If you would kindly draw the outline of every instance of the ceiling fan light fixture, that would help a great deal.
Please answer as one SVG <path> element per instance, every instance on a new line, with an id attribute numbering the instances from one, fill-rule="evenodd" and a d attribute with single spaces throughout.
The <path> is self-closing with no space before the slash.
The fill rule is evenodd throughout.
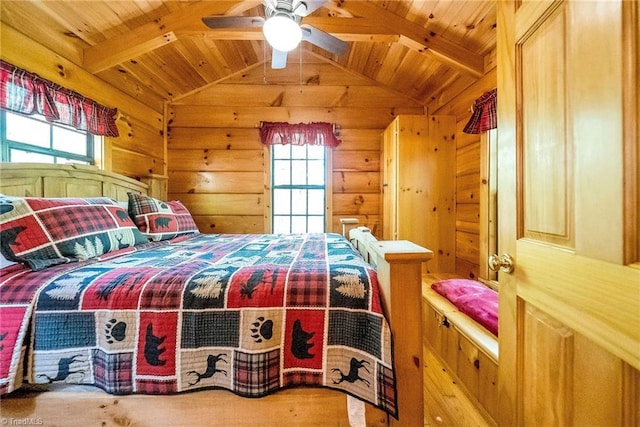
<path id="1" fill-rule="evenodd" d="M 297 22 L 296 22 L 287 15 L 277 14 L 276 15 L 269 17 L 263 25 L 263 33 L 268 43 L 275 49 L 283 52 L 287 52 L 296 48 L 302 40 L 302 30 Z"/>

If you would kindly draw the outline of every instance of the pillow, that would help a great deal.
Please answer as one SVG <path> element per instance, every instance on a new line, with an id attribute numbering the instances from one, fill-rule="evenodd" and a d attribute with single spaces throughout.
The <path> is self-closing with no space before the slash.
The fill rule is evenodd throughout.
<path id="1" fill-rule="evenodd" d="M 180 235 L 199 233 L 199 230 L 187 208 L 178 201 L 165 202 L 151 197 L 133 193 L 128 193 L 129 199 L 129 213 L 137 226 L 142 233 L 154 241 L 168 240 Z"/>
<path id="2" fill-rule="evenodd" d="M 52 265 L 87 259 L 148 241 L 139 231 L 126 211 L 109 198 L 49 198 L 0 196 L 0 251 L 7 260 L 25 263 L 34 270 L 40 270 Z"/>
<path id="3" fill-rule="evenodd" d="M 449 279 L 436 282 L 431 285 L 431 288 L 454 304 L 459 310 L 467 315 L 483 326 L 496 336 L 498 336 L 498 293 L 478 281 L 466 279 Z"/>

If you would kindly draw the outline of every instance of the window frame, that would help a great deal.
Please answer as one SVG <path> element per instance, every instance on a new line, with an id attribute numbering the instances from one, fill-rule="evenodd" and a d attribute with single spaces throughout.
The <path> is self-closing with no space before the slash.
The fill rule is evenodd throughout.
<path id="1" fill-rule="evenodd" d="M 0 161 L 5 162 L 12 162 L 11 157 L 11 150 L 18 150 L 30 153 L 46 155 L 52 158 L 52 164 L 60 164 L 60 160 L 64 162 L 70 160 L 76 162 L 92 165 L 96 165 L 95 152 L 96 154 L 96 137 L 88 132 L 76 129 L 70 126 L 47 121 L 43 116 L 35 115 L 28 115 L 3 109 L 0 109 Z M 49 148 L 42 147 L 19 141 L 9 139 L 7 135 L 7 113 L 45 124 L 49 127 Z M 53 136 L 54 128 L 60 128 L 73 131 L 85 135 L 86 145 L 86 156 L 53 148 L 54 139 Z"/>
<path id="2" fill-rule="evenodd" d="M 289 216 L 290 231 L 291 229 L 292 221 L 294 217 L 322 217 L 323 227 L 323 232 L 328 232 L 330 213 L 329 195 L 330 187 L 330 172 L 331 151 L 329 147 L 323 146 L 323 162 L 324 184 L 286 184 L 274 185 L 275 160 L 285 160 L 285 158 L 274 156 L 274 146 L 264 147 L 268 156 L 269 173 L 267 174 L 268 186 L 264 187 L 269 189 L 268 199 L 270 202 L 268 211 L 266 228 L 272 233 L 274 233 L 274 220 L 276 216 Z M 273 208 L 274 204 L 274 195 L 276 189 L 293 190 L 324 190 L 324 198 L 323 211 L 322 215 L 318 214 L 309 214 L 309 199 L 307 196 L 307 205 L 305 209 L 306 214 L 295 214 L 289 209 L 289 214 L 285 215 L 276 215 Z M 288 160 L 303 160 L 307 163 L 317 159 L 309 158 L 308 153 L 309 145 L 304 144 L 306 155 L 304 159 L 300 158 L 295 158 L 289 155 Z M 307 219 L 306 231 L 308 228 L 309 224 Z M 292 147 L 288 143 L 286 146 Z M 310 170 L 307 166 L 306 171 Z M 289 168 L 290 174 L 292 169 Z M 309 233 L 309 231 L 304 232 Z"/>

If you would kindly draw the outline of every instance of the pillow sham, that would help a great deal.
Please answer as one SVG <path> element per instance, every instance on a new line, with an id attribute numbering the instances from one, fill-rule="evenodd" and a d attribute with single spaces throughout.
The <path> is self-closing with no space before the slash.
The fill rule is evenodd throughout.
<path id="1" fill-rule="evenodd" d="M 467 315 L 483 326 L 496 336 L 498 336 L 498 293 L 492 289 L 477 281 L 468 279 L 447 279 L 432 283 L 431 288 L 454 304 L 459 310 Z"/>
<path id="2" fill-rule="evenodd" d="M 151 197 L 133 193 L 128 193 L 129 199 L 129 213 L 140 231 L 151 240 L 155 241 L 168 240 L 180 235 L 189 234 L 196 234 L 200 232 L 187 208 L 180 201 L 175 201 L 165 202 Z"/>
<path id="3" fill-rule="evenodd" d="M 88 259 L 113 251 L 143 243 L 148 241 L 139 231 L 125 210 L 112 200 L 104 197 L 92 198 L 49 198 L 0 196 L 0 251 L 7 260 L 25 263 L 33 270 L 41 270 L 52 265 Z"/>

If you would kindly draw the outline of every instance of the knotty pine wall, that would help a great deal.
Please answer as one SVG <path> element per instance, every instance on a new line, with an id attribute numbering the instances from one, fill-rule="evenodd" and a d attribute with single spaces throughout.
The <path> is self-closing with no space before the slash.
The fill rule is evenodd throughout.
<path id="1" fill-rule="evenodd" d="M 79 47 L 71 43 L 64 44 L 52 35 L 51 39 L 55 45 L 51 47 L 44 46 L 25 36 L 15 29 L 3 23 L 0 27 L 2 44 L 0 56 L 3 60 L 77 92 L 107 106 L 118 108 L 119 114 L 117 121 L 120 136 L 116 138 L 105 138 L 104 169 L 138 179 L 152 175 L 164 175 L 164 164 L 163 117 L 162 104 L 149 105 L 142 102 L 134 96 L 127 94 L 81 68 L 82 54 Z"/>
<path id="2" fill-rule="evenodd" d="M 277 71 L 258 67 L 174 101 L 168 108 L 168 149 L 167 158 L 169 198 L 182 200 L 192 210 L 202 232 L 266 232 L 266 216 L 264 151 L 259 141 L 257 128 L 260 121 L 328 121 L 336 123 L 343 144 L 332 152 L 331 199 L 333 231 L 340 231 L 339 217 L 356 217 L 380 238 L 380 134 L 396 114 L 424 114 L 425 110 L 419 103 L 400 94 L 381 89 L 368 80 L 350 73 L 310 55 L 304 59 L 301 79 L 299 64 L 294 53 L 286 70 Z M 119 110 L 119 138 L 105 138 L 105 169 L 135 178 L 164 174 L 163 116 L 160 102 L 124 86 L 122 91 L 108 84 L 109 76 L 94 76 L 80 68 L 82 54 L 74 46 L 52 34 L 50 47 L 39 44 L 8 25 L 0 27 L 2 39 L 0 58 Z M 496 71 L 488 57 L 486 77 L 474 83 L 461 78 L 459 86 L 439 95 L 428 107 L 429 114 L 453 114 L 457 116 L 456 207 L 456 273 L 465 277 L 479 277 L 479 194 L 483 184 L 480 175 L 480 137 L 461 133 L 474 100 L 487 90 L 496 86 Z"/>
<path id="3" fill-rule="evenodd" d="M 485 69 L 488 70 L 484 77 L 471 84 L 464 90 L 457 94 L 443 94 L 441 98 L 429 106 L 430 114 L 442 114 L 455 115 L 457 124 L 456 137 L 456 227 L 455 243 L 456 251 L 455 273 L 460 276 L 474 279 L 479 277 L 486 278 L 486 264 L 488 255 L 481 245 L 487 245 L 481 240 L 480 229 L 480 207 L 481 193 L 488 190 L 488 177 L 481 175 L 481 158 L 483 158 L 481 151 L 484 147 L 481 143 L 481 136 L 465 134 L 463 130 L 471 115 L 471 109 L 475 100 L 487 91 L 496 87 L 497 79 L 495 64 L 495 53 L 485 58 Z"/>
<path id="4" fill-rule="evenodd" d="M 405 96 L 380 88 L 367 79 L 353 74 L 310 54 L 306 54 L 301 70 L 296 53 L 289 55 L 289 63 L 285 70 L 273 70 L 259 66 L 172 102 L 168 114 L 168 178 L 169 198 L 182 200 L 192 213 L 202 232 L 269 232 L 269 211 L 267 166 L 268 156 L 259 139 L 258 127 L 261 121 L 298 123 L 323 121 L 335 124 L 342 144 L 331 152 L 331 176 L 328 184 L 331 224 L 329 231 L 341 232 L 339 218 L 353 216 L 372 229 L 376 237 L 381 235 L 380 153 L 381 133 L 397 114 L 424 114 L 424 107 Z"/>

